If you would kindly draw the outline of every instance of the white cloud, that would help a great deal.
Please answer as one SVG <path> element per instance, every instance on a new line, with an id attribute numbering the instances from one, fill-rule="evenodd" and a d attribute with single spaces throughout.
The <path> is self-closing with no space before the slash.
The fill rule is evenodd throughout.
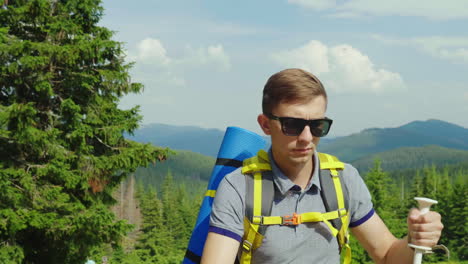
<path id="1" fill-rule="evenodd" d="M 221 35 L 234 36 L 246 36 L 258 34 L 260 32 L 266 32 L 269 28 L 260 28 L 256 26 L 248 25 L 249 26 L 235 24 L 233 23 L 228 23 L 220 21 L 212 22 L 214 21 L 203 21 L 198 25 L 196 25 L 197 31 L 201 30 L 205 30 L 207 32 L 216 34 L 217 36 Z"/>
<path id="2" fill-rule="evenodd" d="M 384 91 L 400 89 L 404 87 L 404 83 L 400 75 L 385 69 L 377 68 L 370 59 L 370 58 L 358 50 L 346 44 L 329 47 L 318 41 L 313 40 L 303 46 L 290 50 L 279 52 L 271 55 L 272 59 L 280 65 L 284 67 L 295 67 L 304 69 L 318 75 L 329 89 L 337 93 L 356 92 L 367 92 L 369 91 L 378 93 Z"/>
<path id="3" fill-rule="evenodd" d="M 411 46 L 428 54 L 434 57 L 441 59 L 448 60 L 453 62 L 464 63 L 468 63 L 468 37 L 443 37 L 439 36 L 425 37 L 410 38 L 406 39 L 398 38 L 391 38 L 380 35 L 374 35 L 373 38 L 377 40 L 390 45 Z"/>
<path id="4" fill-rule="evenodd" d="M 416 38 L 410 39 L 410 41 L 413 45 L 418 46 L 423 48 L 423 50 L 435 57 L 448 60 L 455 62 L 463 62 L 468 63 L 468 37 L 458 37 L 454 38 L 448 37 L 436 37 Z"/>
<path id="5" fill-rule="evenodd" d="M 225 53 L 223 48 L 222 45 L 217 45 L 213 46 L 209 46 L 207 49 L 207 53 L 210 60 L 219 64 L 227 70 L 231 67 L 230 60 L 229 56 Z"/>
<path id="6" fill-rule="evenodd" d="M 132 70 L 132 74 L 135 79 L 134 81 L 143 83 L 145 86 L 143 93 L 144 96 L 137 95 L 133 96 L 129 96 L 123 101 L 122 105 L 129 105 L 136 103 L 153 107 L 174 106 L 183 90 L 189 87 L 188 83 L 191 83 L 191 77 L 189 73 L 195 69 L 198 74 L 202 74 L 206 72 L 221 71 L 226 71 L 230 69 L 231 65 L 229 56 L 220 44 L 197 48 L 187 48 L 183 53 L 176 56 L 169 56 L 163 42 L 158 39 L 147 38 L 138 42 L 133 50 L 128 51 L 126 60 L 136 62 L 135 66 Z"/>
<path id="7" fill-rule="evenodd" d="M 169 57 L 163 43 L 157 39 L 147 38 L 137 43 L 136 52 L 131 52 L 127 59 L 130 61 L 135 61 L 147 65 L 149 64 L 156 67 L 174 68 L 177 67 L 198 67 L 202 66 L 207 67 L 213 67 L 220 70 L 226 71 L 231 68 L 230 58 L 221 44 L 209 45 L 206 47 L 201 47 L 196 49 L 189 46 L 186 47 L 186 52 L 182 56 L 176 57 Z"/>
<path id="8" fill-rule="evenodd" d="M 215 45 L 211 45 L 207 47 L 203 47 L 195 49 L 190 46 L 186 46 L 186 56 L 185 56 L 176 62 L 179 64 L 190 66 L 198 66 L 202 65 L 205 66 L 210 65 L 215 67 L 218 69 L 225 71 L 229 70 L 231 67 L 230 58 L 224 50 L 223 46 L 219 44 Z"/>
<path id="9" fill-rule="evenodd" d="M 296 4 L 302 7 L 318 10 L 328 9 L 332 12 L 338 12 L 354 13 L 358 15 L 373 16 L 411 16 L 422 17 L 432 19 L 444 20 L 449 19 L 464 19 L 468 18 L 468 5 L 466 0 L 453 0 L 449 1 L 431 0 L 419 1 L 421 0 L 396 0 L 388 1 L 360 0 L 338 1 L 332 0 L 329 1 L 325 0 L 288 0 L 289 3 Z"/>
<path id="10" fill-rule="evenodd" d="M 342 19 L 358 19 L 367 18 L 367 17 L 362 15 L 362 14 L 357 13 L 353 12 L 345 11 L 343 12 L 339 12 L 333 13 L 329 15 L 327 15 L 328 17 Z"/>
<path id="11" fill-rule="evenodd" d="M 336 89 L 346 89 L 345 86 L 350 90 L 360 90 L 364 91 L 369 90 L 375 92 L 379 92 L 388 89 L 392 89 L 401 87 L 403 83 L 401 76 L 397 73 L 394 73 L 384 69 L 377 69 L 368 56 L 364 55 L 358 50 L 348 45 L 340 45 L 331 48 L 330 57 L 333 67 L 333 72 L 334 78 L 338 79 L 337 86 L 344 86 Z"/>
<path id="12" fill-rule="evenodd" d="M 329 66 L 329 62 L 328 47 L 316 40 L 312 40 L 303 46 L 298 48 L 293 49 L 279 52 L 272 55 L 273 60 L 282 65 L 288 67 L 295 67 L 304 69 L 310 71 L 312 71 L 316 74 L 325 73 L 330 71 Z"/>
<path id="13" fill-rule="evenodd" d="M 167 56 L 167 52 L 162 43 L 157 39 L 146 38 L 138 43 L 137 48 L 137 54 L 136 59 L 140 62 L 147 63 L 151 63 L 151 64 L 164 66 L 169 64 L 172 60 Z"/>
<path id="14" fill-rule="evenodd" d="M 332 8 L 336 6 L 336 0 L 288 0 L 288 3 L 296 4 L 302 6 L 307 7 L 305 8 L 310 8 L 318 10 L 322 10 Z"/>

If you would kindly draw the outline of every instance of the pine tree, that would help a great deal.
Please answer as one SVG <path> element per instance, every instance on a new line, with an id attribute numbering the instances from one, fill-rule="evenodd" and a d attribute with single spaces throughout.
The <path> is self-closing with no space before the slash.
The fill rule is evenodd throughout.
<path id="1" fill-rule="evenodd" d="M 176 195 L 177 207 L 177 211 L 179 222 L 181 226 L 180 232 L 177 237 L 177 249 L 184 255 L 187 246 L 194 226 L 197 218 L 199 206 L 201 205 L 195 200 L 188 199 L 187 188 L 185 184 L 181 184 L 177 189 Z"/>
<path id="2" fill-rule="evenodd" d="M 446 205 L 445 206 L 449 208 L 446 211 L 446 215 L 443 215 L 444 228 L 443 232 L 442 243 L 448 246 L 451 251 L 452 255 L 461 260 L 468 261 L 468 225 L 466 222 L 468 218 L 468 185 L 466 181 L 468 177 L 468 173 L 460 171 L 454 183 L 452 191 Z"/>
<path id="3" fill-rule="evenodd" d="M 375 210 L 380 214 L 384 213 L 387 209 L 391 207 L 390 202 L 394 196 L 389 194 L 388 190 L 392 187 L 392 182 L 390 178 L 387 173 L 382 170 L 381 165 L 381 161 L 375 159 L 374 166 L 367 174 L 365 178 L 366 184 L 370 192 Z"/>
<path id="4" fill-rule="evenodd" d="M 382 169 L 380 160 L 374 160 L 374 167 L 367 173 L 365 177 L 365 181 L 371 195 L 374 208 L 377 213 L 381 217 L 387 222 L 391 216 L 388 214 L 388 210 L 389 206 L 388 201 L 389 196 L 387 190 L 391 182 L 390 178 L 388 176 Z M 356 254 L 353 257 L 353 262 L 364 263 L 371 261 L 371 259 L 365 252 L 362 248 L 358 247 L 357 241 L 353 238 L 351 241 L 351 246 L 356 249 L 354 250 Z"/>
<path id="5" fill-rule="evenodd" d="M 433 165 L 434 166 L 423 168 L 424 176 L 422 179 L 423 195 L 424 196 L 430 198 L 435 199 L 438 193 L 439 183 L 439 176 L 435 166 Z"/>
<path id="6" fill-rule="evenodd" d="M 164 257 L 170 249 L 171 245 L 167 243 L 169 234 L 167 234 L 163 217 L 163 207 L 161 202 L 157 197 L 156 191 L 150 186 L 141 197 L 140 203 L 142 212 L 143 220 L 141 231 L 136 248 L 142 260 L 147 261 L 153 261 L 153 263 L 161 263 Z"/>
<path id="7" fill-rule="evenodd" d="M 398 189 L 390 177 L 388 173 L 382 170 L 380 161 L 376 159 L 374 166 L 366 176 L 365 180 L 371 195 L 373 204 L 376 211 L 386 224 L 390 231 L 397 237 L 402 237 L 407 233 L 406 228 L 406 217 L 401 218 L 399 214 L 402 209 L 403 205 L 398 196 L 393 194 L 398 193 Z"/>
<path id="8" fill-rule="evenodd" d="M 417 205 L 415 201 L 412 199 L 415 197 L 422 197 L 424 192 L 423 185 L 423 176 L 421 176 L 421 171 L 417 169 L 416 173 L 415 177 L 414 177 L 409 196 L 410 199 L 408 199 L 409 205 L 413 207 L 417 207 Z"/>
<path id="9" fill-rule="evenodd" d="M 177 188 L 174 182 L 172 173 L 169 170 L 163 182 L 162 191 L 163 215 L 164 223 L 164 227 L 168 233 L 167 243 L 171 245 L 170 252 L 166 252 L 168 256 L 174 256 L 179 254 L 177 245 L 178 241 L 181 237 L 184 227 L 184 222 L 181 215 L 179 213 L 179 203 L 176 196 Z M 182 260 L 180 258 L 179 262 Z"/>
<path id="10" fill-rule="evenodd" d="M 128 72 L 132 64 L 125 64 L 121 43 L 112 40 L 112 31 L 97 25 L 104 11 L 99 0 L 10 0 L 7 10 L 0 10 L 0 222 L 0 263 L 12 260 L 16 263 L 83 263 L 91 250 L 105 243 L 116 243 L 130 226 L 123 221 L 117 221 L 108 206 L 114 202 L 111 194 L 120 181 L 137 168 L 165 158 L 167 151 L 124 139 L 124 133 L 132 133 L 138 126 L 140 119 L 137 107 L 127 110 L 118 109 L 119 98 L 125 94 L 142 91 L 142 84 L 132 83 Z"/>

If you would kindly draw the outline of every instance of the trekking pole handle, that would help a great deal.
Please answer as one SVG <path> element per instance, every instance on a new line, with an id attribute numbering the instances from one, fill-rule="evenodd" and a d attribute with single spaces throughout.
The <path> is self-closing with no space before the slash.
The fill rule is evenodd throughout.
<path id="1" fill-rule="evenodd" d="M 430 211 L 430 207 L 434 204 L 435 204 L 439 203 L 435 200 L 429 199 L 430 198 L 418 197 L 413 198 L 419 203 L 419 207 L 420 215 L 423 215 Z M 421 264 L 422 260 L 422 255 L 432 250 L 431 249 L 430 247 L 418 246 L 413 244 L 409 244 L 407 245 L 415 249 L 415 251 L 413 259 L 413 264 Z"/>

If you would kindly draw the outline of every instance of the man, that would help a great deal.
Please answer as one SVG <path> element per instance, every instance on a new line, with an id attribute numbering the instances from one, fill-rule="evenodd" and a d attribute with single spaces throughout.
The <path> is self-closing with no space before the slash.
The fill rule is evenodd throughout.
<path id="1" fill-rule="evenodd" d="M 270 77 L 263 90 L 262 112 L 257 120 L 263 132 L 271 137 L 271 148 L 268 154 L 275 187 L 274 201 L 271 210 L 271 215 L 281 216 L 309 212 L 325 212 L 324 203 L 320 194 L 321 184 L 318 176 L 320 163 L 316 150 L 320 137 L 326 135 L 332 121 L 326 117 L 327 95 L 322 84 L 314 75 L 299 69 L 288 69 L 277 73 Z M 398 240 L 391 233 L 373 209 L 369 192 L 356 169 L 349 164 L 345 164 L 342 183 L 349 192 L 349 224 L 350 230 L 376 263 L 412 263 L 413 251 L 408 245 L 408 239 L 413 244 L 430 247 L 436 245 L 440 237 L 442 228 L 441 217 L 436 211 L 421 215 L 417 209 L 411 209 L 408 218 L 408 238 Z M 339 263 L 340 259 L 337 239 L 322 221 L 291 226 L 279 225 L 268 226 L 261 246 L 252 253 L 252 263 Z M 239 169 L 226 176 L 221 183 L 216 194 L 210 219 L 210 228 L 202 258 L 202 263 L 234 263 L 244 233 L 244 224 L 246 184 L 245 177 Z"/>

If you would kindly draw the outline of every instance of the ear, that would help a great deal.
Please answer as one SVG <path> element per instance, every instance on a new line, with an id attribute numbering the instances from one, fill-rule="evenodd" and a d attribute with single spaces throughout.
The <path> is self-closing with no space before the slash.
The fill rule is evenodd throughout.
<path id="1" fill-rule="evenodd" d="M 270 128 L 270 119 L 266 116 L 263 114 L 259 114 L 257 118 L 258 123 L 263 131 L 266 135 L 271 135 Z"/>

